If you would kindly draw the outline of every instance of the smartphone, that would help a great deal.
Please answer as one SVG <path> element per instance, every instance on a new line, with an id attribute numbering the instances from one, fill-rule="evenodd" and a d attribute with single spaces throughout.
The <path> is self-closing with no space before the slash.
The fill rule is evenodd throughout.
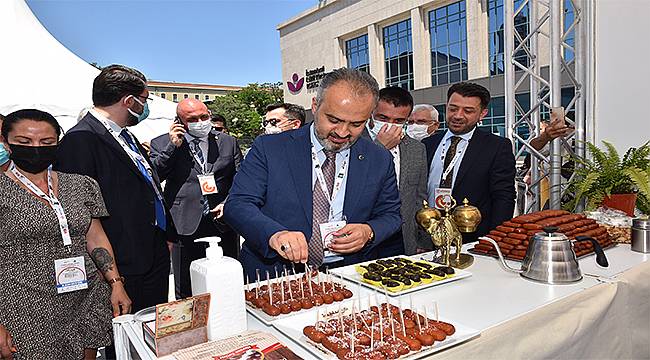
<path id="1" fill-rule="evenodd" d="M 557 118 L 563 127 L 566 125 L 565 118 L 565 111 L 564 107 L 553 107 L 551 110 L 551 122 L 555 121 Z"/>

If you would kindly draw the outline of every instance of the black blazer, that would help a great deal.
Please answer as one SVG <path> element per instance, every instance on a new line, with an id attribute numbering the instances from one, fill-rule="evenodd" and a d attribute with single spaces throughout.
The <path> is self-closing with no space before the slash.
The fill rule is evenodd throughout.
<path id="1" fill-rule="evenodd" d="M 201 168 L 194 160 L 189 148 L 189 143 L 185 139 L 178 149 L 170 140 L 168 134 L 164 134 L 151 141 L 151 161 L 162 182 L 166 180 L 164 194 L 166 203 L 171 206 L 170 212 L 179 235 L 191 235 L 196 231 L 201 220 L 203 207 L 200 202 L 202 197 L 197 176 L 202 172 Z M 233 179 L 242 159 L 242 154 L 236 139 L 229 135 L 212 130 L 208 138 L 207 170 L 213 173 L 218 190 L 217 194 L 207 196 L 210 208 L 224 202 L 232 185 Z"/>
<path id="2" fill-rule="evenodd" d="M 464 242 L 476 241 L 476 236 L 482 236 L 503 222 L 512 218 L 515 204 L 515 188 L 514 184 L 515 172 L 515 161 L 510 140 L 481 130 L 477 128 L 470 140 L 454 182 L 452 195 L 459 205 L 466 197 L 472 205 L 478 207 L 482 216 L 482 220 L 475 234 L 464 235 Z M 421 140 L 425 145 L 427 153 L 427 163 L 430 170 L 435 152 L 445 133 L 441 132 Z"/>
<path id="3" fill-rule="evenodd" d="M 87 175 L 94 178 L 99 184 L 110 217 L 101 219 L 102 225 L 112 245 L 117 265 L 121 273 L 129 275 L 140 275 L 149 271 L 154 261 L 153 251 L 157 248 L 155 241 L 161 241 L 160 236 L 156 237 L 154 198 L 155 194 L 152 187 L 117 141 L 95 117 L 89 113 L 76 125 L 67 132 L 59 144 L 55 169 L 63 172 Z M 160 190 L 158 177 L 154 170 L 153 178 Z M 135 139 L 141 153 L 146 156 L 146 152 Z M 173 226 L 168 215 L 168 230 Z"/>

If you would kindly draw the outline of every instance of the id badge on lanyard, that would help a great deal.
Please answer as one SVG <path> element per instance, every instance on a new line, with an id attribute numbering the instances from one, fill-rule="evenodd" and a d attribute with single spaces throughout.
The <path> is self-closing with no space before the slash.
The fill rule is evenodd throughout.
<path id="1" fill-rule="evenodd" d="M 452 197 L 452 188 L 440 187 L 441 186 L 434 188 L 434 206 L 436 209 L 443 210 L 446 208 L 451 208 L 453 200 Z M 440 181 L 444 181 L 447 177 L 452 176 L 453 180 L 453 171 L 456 164 L 459 160 L 462 153 L 462 149 L 458 149 L 454 156 L 450 162 L 446 169 L 443 169 L 443 173 Z M 440 161 L 444 164 L 444 154 Z M 446 152 L 444 146 L 442 150 L 443 154 L 447 153 Z"/>
<path id="2" fill-rule="evenodd" d="M 452 189 L 438 187 L 434 189 L 434 205 L 436 209 L 443 210 L 446 208 L 452 208 Z"/>
<path id="3" fill-rule="evenodd" d="M 214 173 L 207 173 L 207 167 L 205 161 L 202 162 L 193 147 L 188 145 L 188 147 L 196 164 L 201 168 L 201 174 L 197 175 L 202 195 L 218 194 L 218 188 L 214 177 Z"/>
<path id="4" fill-rule="evenodd" d="M 197 175 L 199 182 L 202 194 L 203 195 L 217 194 L 218 190 L 213 172 L 208 174 Z"/>
<path id="5" fill-rule="evenodd" d="M 79 256 L 55 260 L 54 264 L 56 277 L 56 289 L 59 294 L 88 288 L 85 267 L 85 260 L 83 256 Z M 47 202 L 55 212 L 59 226 L 64 246 L 69 250 L 72 243 L 67 219 L 63 207 L 56 197 L 54 193 L 52 182 L 52 170 L 48 167 L 48 194 L 46 194 L 25 176 L 18 171 L 13 161 L 10 166 L 9 171 L 24 185 L 33 193 Z"/>
<path id="6" fill-rule="evenodd" d="M 56 288 L 59 294 L 80 290 L 88 288 L 87 278 L 85 268 L 85 260 L 83 256 L 82 256 L 68 258 L 55 260 Z"/>
<path id="7" fill-rule="evenodd" d="M 319 224 L 319 226 L 322 242 L 323 240 L 324 258 L 329 262 L 336 261 L 340 259 L 340 254 L 336 252 L 329 250 L 329 246 L 336 237 L 334 233 L 347 225 L 347 218 L 343 215 L 342 217 L 336 220 L 331 220 L 328 222 Z"/>

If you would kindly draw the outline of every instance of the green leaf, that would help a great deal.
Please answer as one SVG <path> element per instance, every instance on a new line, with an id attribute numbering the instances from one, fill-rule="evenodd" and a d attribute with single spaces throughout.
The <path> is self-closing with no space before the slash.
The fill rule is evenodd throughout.
<path id="1" fill-rule="evenodd" d="M 635 167 L 624 169 L 624 173 L 629 176 L 632 181 L 638 189 L 639 193 L 643 194 L 646 196 L 650 196 L 650 172 L 646 171 L 640 169 Z"/>
<path id="2" fill-rule="evenodd" d="M 598 178 L 599 174 L 597 173 L 590 173 L 579 183 L 577 183 L 577 189 L 575 197 L 577 203 L 578 202 L 582 199 L 582 198 L 591 188 Z"/>

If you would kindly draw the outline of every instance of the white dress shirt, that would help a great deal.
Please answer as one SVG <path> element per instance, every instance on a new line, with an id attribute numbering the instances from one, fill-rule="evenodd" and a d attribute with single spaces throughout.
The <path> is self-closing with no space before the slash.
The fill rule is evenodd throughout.
<path id="1" fill-rule="evenodd" d="M 428 183 L 428 200 L 430 204 L 434 204 L 434 195 L 435 189 L 439 187 L 441 178 L 444 171 L 443 167 L 447 150 L 451 144 L 451 139 L 454 135 L 460 137 L 461 139 L 457 146 L 457 151 L 459 158 L 454 165 L 453 172 L 447 176 L 452 175 L 452 191 L 456 178 L 457 174 L 465 154 L 469 141 L 472 137 L 477 127 L 467 133 L 460 135 L 455 135 L 449 130 L 447 130 L 443 137 L 434 154 L 430 168 Z"/>
<path id="2" fill-rule="evenodd" d="M 342 220 L 347 179 L 349 171 L 347 171 L 343 174 L 343 181 L 340 189 L 330 205 L 330 211 L 331 217 L 330 221 L 335 221 Z M 322 165 L 326 159 L 326 156 L 324 152 L 324 148 L 316 137 L 313 122 L 310 127 L 310 133 L 311 143 L 314 147 L 317 159 L 320 165 Z M 349 162 L 350 149 L 349 148 L 336 153 L 336 164 L 335 173 L 337 175 L 346 160 L 348 161 L 347 168 L 349 170 L 350 165 Z M 316 171 L 312 163 L 312 191 L 314 190 L 317 178 Z"/>

